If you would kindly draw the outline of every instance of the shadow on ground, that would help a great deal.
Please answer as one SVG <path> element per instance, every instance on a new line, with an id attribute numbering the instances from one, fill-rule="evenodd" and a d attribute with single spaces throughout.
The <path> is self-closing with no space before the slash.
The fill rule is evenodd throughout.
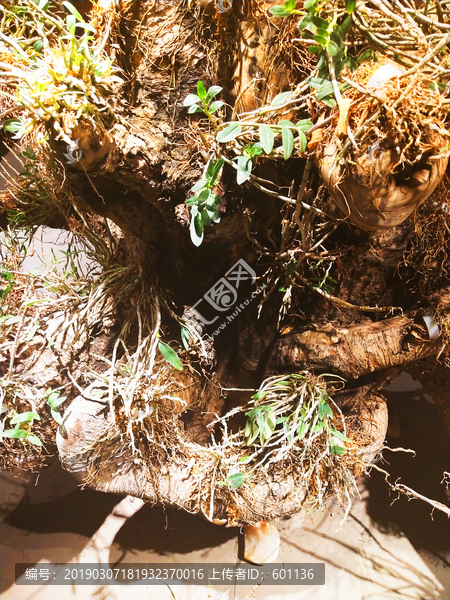
<path id="1" fill-rule="evenodd" d="M 448 437 L 440 419 L 436 406 L 429 401 L 423 390 L 399 392 L 390 392 L 385 390 L 383 394 L 387 397 L 390 414 L 395 410 L 402 434 L 394 439 L 387 438 L 387 444 L 392 448 L 401 447 L 414 450 L 416 455 L 384 450 L 385 461 L 377 464 L 391 474 L 390 481 L 394 482 L 400 478 L 401 482 L 423 495 L 447 505 L 449 499 L 444 485 L 440 483 L 444 472 L 449 470 L 450 452 Z M 450 530 L 448 516 L 419 500 L 409 500 L 403 495 L 397 500 L 397 493 L 390 494 L 382 473 L 372 470 L 371 476 L 367 478 L 366 486 L 369 492 L 367 511 L 377 527 L 384 532 L 393 534 L 403 532 L 416 549 L 420 549 L 450 551 Z"/>

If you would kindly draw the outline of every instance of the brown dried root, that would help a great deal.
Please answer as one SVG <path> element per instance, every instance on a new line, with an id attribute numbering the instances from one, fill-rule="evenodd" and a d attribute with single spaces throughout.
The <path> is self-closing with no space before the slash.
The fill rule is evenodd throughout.
<path id="1" fill-rule="evenodd" d="M 431 499 L 417 492 L 404 484 L 398 483 L 398 479 L 393 485 L 388 479 L 390 474 L 376 465 L 372 465 L 370 466 L 385 475 L 385 480 L 391 490 L 398 493 L 397 500 L 400 496 L 400 494 L 404 494 L 410 499 L 419 499 L 429 504 L 434 508 L 446 514 L 450 518 L 450 508 L 439 502 Z M 444 477 L 441 483 L 445 482 L 448 488 L 449 474 L 444 471 Z"/>

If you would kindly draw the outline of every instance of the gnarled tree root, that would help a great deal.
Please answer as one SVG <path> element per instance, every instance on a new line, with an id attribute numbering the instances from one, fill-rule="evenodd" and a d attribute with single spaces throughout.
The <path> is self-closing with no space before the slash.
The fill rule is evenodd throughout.
<path id="1" fill-rule="evenodd" d="M 424 358 L 437 355 L 443 343 L 440 339 L 433 341 L 420 341 L 411 334 L 415 329 L 413 321 L 405 316 L 398 316 L 379 322 L 349 327 L 334 327 L 330 325 L 316 330 L 310 330 L 299 333 L 291 332 L 281 338 L 275 343 L 269 360 L 268 372 L 292 372 L 306 368 L 335 373 L 348 380 L 355 380 L 366 374 L 413 363 Z"/>
<path id="2" fill-rule="evenodd" d="M 214 491 L 219 479 L 215 475 L 218 463 L 213 449 L 180 440 L 184 450 L 175 455 L 160 469 L 138 457 L 124 441 L 122 448 L 116 438 L 112 441 L 110 433 L 114 425 L 108 404 L 79 396 L 74 399 L 66 413 L 57 435 L 57 443 L 62 465 L 81 482 L 99 491 L 132 495 L 154 504 L 160 503 L 172 505 L 190 512 L 198 512 L 214 523 L 232 525 L 253 524 L 295 514 L 302 510 L 305 493 L 299 486 L 294 473 L 288 473 L 285 468 L 276 466 L 264 480 L 235 490 L 222 486 Z M 373 384 L 348 392 L 345 402 L 351 404 L 351 397 L 355 399 L 353 414 L 358 413 L 361 432 L 373 441 L 361 451 L 360 457 L 362 468 L 374 459 L 383 445 L 387 428 L 387 408 L 384 400 L 377 392 Z"/>

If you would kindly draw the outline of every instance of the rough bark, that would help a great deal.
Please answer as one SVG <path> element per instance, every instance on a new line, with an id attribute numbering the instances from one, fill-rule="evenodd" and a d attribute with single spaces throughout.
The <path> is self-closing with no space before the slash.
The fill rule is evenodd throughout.
<path id="1" fill-rule="evenodd" d="M 291 332 L 279 339 L 273 347 L 268 366 L 269 371 L 283 372 L 288 371 L 301 370 L 307 367 L 336 373 L 347 379 L 354 380 L 364 375 L 385 369 L 402 366 L 438 353 L 441 340 L 420 342 L 410 334 L 414 329 L 414 322 L 406 316 L 399 316 L 379 322 L 349 327 L 335 327 L 331 325 L 320 329 L 296 333 Z"/>

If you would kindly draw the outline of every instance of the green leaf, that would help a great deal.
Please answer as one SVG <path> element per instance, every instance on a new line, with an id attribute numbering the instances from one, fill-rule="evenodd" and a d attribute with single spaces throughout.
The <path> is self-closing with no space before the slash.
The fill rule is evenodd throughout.
<path id="1" fill-rule="evenodd" d="M 224 163 L 224 159 L 220 159 L 216 161 L 210 160 L 207 170 L 206 174 L 206 178 L 208 182 L 214 184 Z"/>
<path id="2" fill-rule="evenodd" d="M 330 444 L 330 451 L 331 453 L 339 456 L 339 455 L 343 455 L 347 454 L 347 449 L 340 446 L 335 446 Z"/>
<path id="3" fill-rule="evenodd" d="M 204 226 L 211 226 L 212 222 L 211 218 L 206 209 L 204 208 L 202 208 L 199 212 L 202 222 Z"/>
<path id="4" fill-rule="evenodd" d="M 327 32 L 330 25 L 328 21 L 318 16 L 312 16 L 312 21 L 317 28 L 322 29 Z"/>
<path id="5" fill-rule="evenodd" d="M 16 132 L 23 128 L 23 123 L 20 121 L 16 119 L 9 119 L 4 122 L 4 129 L 7 131 L 12 132 Z"/>
<path id="6" fill-rule="evenodd" d="M 196 104 L 194 104 L 190 106 L 188 110 L 188 114 L 192 114 L 204 112 L 202 108 L 198 105 Z"/>
<path id="7" fill-rule="evenodd" d="M 334 93 L 334 89 L 332 84 L 330 81 L 329 83 L 323 86 L 320 90 L 317 95 L 317 100 L 320 100 Z"/>
<path id="8" fill-rule="evenodd" d="M 41 52 L 43 48 L 43 44 L 42 40 L 37 40 L 33 45 L 33 49 L 38 52 Z"/>
<path id="9" fill-rule="evenodd" d="M 11 425 L 12 424 L 17 424 L 29 422 L 35 420 L 33 419 L 40 420 L 41 420 L 40 416 L 36 413 L 32 412 L 26 412 L 17 415 L 10 420 Z"/>
<path id="10" fill-rule="evenodd" d="M 286 102 L 292 95 L 292 91 L 287 91 L 279 94 L 272 100 L 271 105 L 271 106 L 275 108 L 280 106 Z"/>
<path id="11" fill-rule="evenodd" d="M 205 101 L 208 103 L 218 94 L 223 90 L 223 88 L 219 86 L 211 86 L 208 90 Z"/>
<path id="12" fill-rule="evenodd" d="M 362 62 L 363 62 L 370 59 L 371 58 L 373 54 L 373 50 L 372 49 L 368 49 L 364 51 L 357 57 L 356 61 L 359 66 Z"/>
<path id="13" fill-rule="evenodd" d="M 3 266 L 0 266 L 0 276 L 7 281 L 13 281 L 14 279 L 14 274 L 9 272 L 9 270 Z M 25 155 L 25 152 L 22 154 Z"/>
<path id="14" fill-rule="evenodd" d="M 252 158 L 260 156 L 264 154 L 264 150 L 262 146 L 261 142 L 255 142 L 251 147 L 247 147 L 245 150 L 250 156 Z"/>
<path id="15" fill-rule="evenodd" d="M 216 138 L 219 143 L 226 143 L 233 140 L 240 135 L 242 131 L 242 127 L 238 123 L 235 122 L 231 123 L 217 134 Z"/>
<path id="16" fill-rule="evenodd" d="M 1 291 L 0 292 L 0 299 L 3 300 L 4 300 L 13 287 L 15 282 L 10 282 L 6 287 L 6 288 Z"/>
<path id="17" fill-rule="evenodd" d="M 12 325 L 20 321 L 20 317 L 19 316 L 9 315 L 4 315 L 6 316 L 0 317 L 0 324 L 3 323 L 6 325 Z"/>
<path id="18" fill-rule="evenodd" d="M 298 137 L 299 143 L 299 154 L 301 154 L 305 152 L 307 145 L 307 139 L 305 133 L 301 130 L 298 131 L 299 135 L 299 139 Z"/>
<path id="19" fill-rule="evenodd" d="M 318 0 L 305 0 L 303 5 L 303 9 L 308 11 L 309 12 L 314 12 L 317 6 Z"/>
<path id="20" fill-rule="evenodd" d="M 336 107 L 337 103 L 334 97 L 326 97 L 321 100 L 324 104 L 332 108 Z"/>
<path id="21" fill-rule="evenodd" d="M 197 86 L 197 93 L 200 98 L 200 99 L 205 100 L 207 95 L 207 93 L 204 85 L 202 81 L 198 81 Z"/>
<path id="22" fill-rule="evenodd" d="M 183 104 L 183 106 L 188 107 L 186 106 L 191 106 L 201 101 L 200 97 L 194 94 L 190 94 L 184 99 Z"/>
<path id="23" fill-rule="evenodd" d="M 41 441 L 37 436 L 33 434 L 30 434 L 26 437 L 27 441 L 28 441 L 37 446 L 41 446 L 43 445 Z"/>
<path id="24" fill-rule="evenodd" d="M 299 31 L 301 31 L 308 27 L 308 26 L 312 24 L 312 18 L 313 18 L 311 14 L 307 14 L 301 21 L 299 25 L 298 26 Z"/>
<path id="25" fill-rule="evenodd" d="M 47 397 L 47 402 L 51 409 L 55 410 L 58 407 L 68 398 L 64 396 L 61 396 L 59 391 L 55 391 L 57 392 L 53 392 Z"/>
<path id="26" fill-rule="evenodd" d="M 253 164 L 251 158 L 244 156 L 239 156 L 235 159 L 237 162 L 237 183 L 240 185 L 246 182 L 250 177 L 251 172 Z"/>
<path id="27" fill-rule="evenodd" d="M 329 55 L 330 54 L 331 56 L 335 56 L 337 55 L 339 51 L 339 47 L 337 45 L 334 41 L 330 41 L 327 46 L 326 49 Z"/>
<path id="28" fill-rule="evenodd" d="M 183 371 L 183 366 L 176 352 L 167 344 L 159 340 L 158 344 L 158 348 L 166 360 L 176 369 L 180 371 Z"/>
<path id="29" fill-rule="evenodd" d="M 251 396 L 252 399 L 261 399 L 265 397 L 268 393 L 268 391 L 260 391 Z"/>
<path id="30" fill-rule="evenodd" d="M 62 424 L 63 420 L 61 415 L 59 411 L 52 409 L 51 410 L 51 414 L 53 418 L 59 425 Z"/>
<path id="31" fill-rule="evenodd" d="M 326 414 L 331 418 L 335 417 L 334 416 L 331 408 L 329 404 L 327 403 L 324 404 L 324 408 L 325 414 Z"/>
<path id="32" fill-rule="evenodd" d="M 316 77 L 310 77 L 308 80 L 309 85 L 313 88 L 317 90 L 321 90 L 325 85 L 330 85 L 331 81 L 329 79 Z"/>
<path id="33" fill-rule="evenodd" d="M 185 350 L 189 350 L 190 345 L 189 342 L 191 338 L 191 333 L 188 327 L 181 325 L 181 337 L 183 345 L 185 349 Z"/>
<path id="34" fill-rule="evenodd" d="M 204 234 L 204 229 L 202 220 L 199 214 L 197 212 L 195 215 L 191 214 L 191 218 L 190 229 L 191 240 L 196 247 L 200 246 L 203 240 Z"/>
<path id="35" fill-rule="evenodd" d="M 324 403 L 322 402 L 320 402 L 318 406 L 319 419 L 323 420 L 325 412 L 324 409 Z"/>
<path id="36" fill-rule="evenodd" d="M 297 435 L 300 440 L 304 437 L 308 430 L 308 425 L 306 422 L 302 421 L 302 422 L 300 425 L 297 429 Z"/>
<path id="37" fill-rule="evenodd" d="M 348 16 L 340 26 L 340 27 L 342 34 L 342 39 L 344 39 L 348 33 L 350 29 L 352 22 L 352 17 L 350 16 Z"/>
<path id="38" fill-rule="evenodd" d="M 209 109 L 208 109 L 211 114 L 215 113 L 218 110 L 225 104 L 224 102 L 219 100 L 220 101 L 215 101 L 210 105 Z"/>
<path id="39" fill-rule="evenodd" d="M 73 35 L 74 35 L 76 28 L 77 20 L 75 16 L 73 15 L 68 15 L 66 19 L 67 28 L 69 32 Z"/>
<path id="40" fill-rule="evenodd" d="M 322 430 L 323 430 L 324 426 L 324 423 L 322 422 L 320 423 L 318 423 L 314 428 L 313 433 L 317 433 Z"/>
<path id="41" fill-rule="evenodd" d="M 1 435 L 3 439 L 3 437 L 17 439 L 22 439 L 26 438 L 29 434 L 29 432 L 25 430 L 16 428 L 18 429 L 4 430 Z"/>
<path id="42" fill-rule="evenodd" d="M 235 474 L 228 476 L 226 481 L 230 484 L 230 489 L 235 489 L 243 485 L 247 477 L 245 473 L 235 473 Z"/>
<path id="43" fill-rule="evenodd" d="M 350 442 L 350 439 L 347 437 L 342 433 L 334 429 L 330 428 L 329 430 L 331 434 L 332 434 L 336 437 L 344 441 Z"/>
<path id="44" fill-rule="evenodd" d="M 83 22 L 84 22 L 84 20 L 80 13 L 78 11 L 71 3 L 67 1 L 63 1 L 62 4 L 78 21 Z"/>
<path id="45" fill-rule="evenodd" d="M 345 0 L 346 7 L 347 13 L 352 14 L 354 11 L 356 7 L 356 0 Z"/>
<path id="46" fill-rule="evenodd" d="M 207 211 L 211 221 L 215 223 L 219 223 L 221 219 L 221 215 L 219 210 L 217 206 L 211 207 L 207 206 L 205 210 Z"/>
<path id="47" fill-rule="evenodd" d="M 308 49 L 311 53 L 316 54 L 317 54 L 323 50 L 322 46 L 309 46 Z"/>
<path id="48" fill-rule="evenodd" d="M 296 127 L 297 127 L 299 131 L 306 132 L 308 132 L 313 126 L 313 125 L 312 121 L 308 120 L 302 120 L 298 122 L 297 121 Z"/>
<path id="49" fill-rule="evenodd" d="M 282 5 L 277 5 L 272 7 L 271 7 L 268 12 L 274 16 L 278 18 L 282 18 L 290 16 L 293 12 L 292 10 L 288 10 Z"/>
<path id="50" fill-rule="evenodd" d="M 294 137 L 292 131 L 286 126 L 282 126 L 282 138 L 284 157 L 285 161 L 289 159 L 293 151 L 294 145 Z"/>
<path id="51" fill-rule="evenodd" d="M 358 64 L 353 58 L 349 57 L 345 60 L 345 63 L 349 69 L 352 73 L 358 68 Z"/>
<path id="52" fill-rule="evenodd" d="M 328 42 L 328 38 L 320 35 L 314 35 L 313 38 L 316 43 L 323 47 L 325 47 L 326 46 Z"/>

